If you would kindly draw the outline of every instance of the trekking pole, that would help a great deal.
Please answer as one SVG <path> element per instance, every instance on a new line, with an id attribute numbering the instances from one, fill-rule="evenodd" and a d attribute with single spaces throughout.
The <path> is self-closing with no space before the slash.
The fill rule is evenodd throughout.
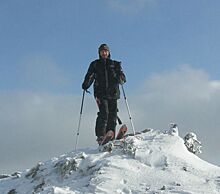
<path id="1" fill-rule="evenodd" d="M 129 107 L 127 99 L 125 93 L 123 85 L 121 85 L 124 97 L 127 109 L 130 121 L 132 128 L 134 136 L 135 135 L 135 131 L 132 119 Z"/>
<path id="2" fill-rule="evenodd" d="M 81 103 L 80 114 L 78 126 L 76 139 L 75 148 L 75 152 L 77 150 L 77 146 L 78 142 L 79 134 L 81 122 L 82 114 L 83 107 L 85 94 L 86 90 L 83 90 L 82 102 Z"/>

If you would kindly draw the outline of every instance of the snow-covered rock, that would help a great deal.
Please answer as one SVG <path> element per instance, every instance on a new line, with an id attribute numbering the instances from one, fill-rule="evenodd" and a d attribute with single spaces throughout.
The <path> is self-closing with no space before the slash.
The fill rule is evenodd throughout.
<path id="1" fill-rule="evenodd" d="M 200 141 L 197 139 L 197 135 L 195 133 L 191 132 L 189 134 L 188 132 L 184 138 L 184 143 L 188 150 L 193 153 L 195 154 L 199 154 L 202 153 L 201 149 L 202 145 Z"/>
<path id="2" fill-rule="evenodd" d="M 115 193 L 119 194 L 160 193 L 200 194 L 216 194 L 220 193 L 220 168 L 200 159 L 198 156 L 189 152 L 184 144 L 184 140 L 177 135 L 175 135 L 154 130 L 145 130 L 145 132 L 132 136 L 128 136 L 123 140 L 111 142 L 104 147 L 80 150 L 57 157 L 43 163 L 39 163 L 31 169 L 25 171 L 16 176 L 9 175 L 1 176 L 0 183 L 0 194 L 30 194 L 34 193 L 47 194 L 70 194 L 93 193 L 107 193 L 111 194 Z"/>
<path id="3" fill-rule="evenodd" d="M 169 128 L 170 126 L 169 132 L 168 130 L 168 134 L 176 136 L 180 135 L 179 134 L 178 128 L 176 123 L 170 123 Z"/>

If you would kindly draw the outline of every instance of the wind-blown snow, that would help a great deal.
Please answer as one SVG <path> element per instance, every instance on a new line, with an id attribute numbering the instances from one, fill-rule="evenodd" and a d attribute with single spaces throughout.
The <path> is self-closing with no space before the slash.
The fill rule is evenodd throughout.
<path id="1" fill-rule="evenodd" d="M 32 193 L 51 194 L 67 194 L 90 193 L 110 193 L 127 194 L 151 193 L 149 194 L 160 193 L 200 194 L 216 194 L 220 193 L 220 168 L 200 159 L 200 158 L 188 151 L 184 144 L 184 140 L 177 135 L 171 135 L 165 132 L 150 130 L 146 130 L 146 132 L 135 135 L 126 137 L 124 141 L 116 141 L 103 148 L 84 149 L 77 152 L 72 152 L 50 160 L 44 163 L 39 163 L 34 167 L 21 173 L 16 173 L 12 175 L 0 175 L 0 194 L 28 194 Z"/>

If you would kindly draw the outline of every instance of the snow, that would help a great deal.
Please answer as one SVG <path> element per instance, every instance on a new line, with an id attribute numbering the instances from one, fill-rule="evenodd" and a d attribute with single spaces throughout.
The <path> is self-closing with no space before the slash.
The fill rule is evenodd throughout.
<path id="1" fill-rule="evenodd" d="M 204 161 L 194 154 L 188 151 L 183 140 L 175 130 L 175 134 L 154 130 L 146 130 L 145 132 L 132 136 L 128 136 L 123 140 L 111 142 L 104 147 L 79 150 L 76 152 L 71 152 L 44 162 L 37 163 L 32 169 L 28 169 L 20 173 L 16 173 L 12 175 L 5 175 L 0 178 L 0 194 L 11 194 L 15 193 L 20 194 L 40 193 L 41 194 L 68 194 L 91 193 L 102 193 L 131 194 L 147 193 L 151 194 L 162 193 L 197 194 L 215 194 L 220 193 L 220 168 Z"/>

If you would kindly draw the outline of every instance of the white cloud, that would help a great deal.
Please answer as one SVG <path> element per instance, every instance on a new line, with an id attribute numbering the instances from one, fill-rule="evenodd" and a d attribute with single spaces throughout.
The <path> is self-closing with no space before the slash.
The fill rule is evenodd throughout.
<path id="1" fill-rule="evenodd" d="M 20 168 L 21 171 L 23 168 L 30 167 L 40 160 L 46 160 L 54 156 L 73 150 L 75 143 L 75 138 L 79 116 L 81 97 L 70 95 L 60 95 L 24 92 L 9 93 L 0 93 L 0 124 L 1 122 L 0 131 L 1 135 L 0 140 L 2 146 L 0 146 L 0 173 L 16 170 Z M 96 108 L 92 96 L 87 96 L 85 100 L 85 109 L 83 113 L 83 121 L 81 126 L 80 135 L 79 147 L 83 147 L 95 145 L 95 139 L 93 125 L 96 114 Z M 89 141 L 85 141 L 88 139 L 92 139 Z"/>
<path id="2" fill-rule="evenodd" d="M 167 129 L 170 122 L 178 122 L 181 137 L 191 130 L 198 134 L 198 138 L 203 142 L 204 152 L 203 157 L 208 161 L 216 163 L 220 161 L 219 141 L 220 131 L 219 129 L 220 123 L 219 117 L 220 113 L 220 81 L 216 80 L 211 80 L 209 76 L 205 71 L 193 68 L 189 66 L 182 66 L 174 70 L 156 74 L 146 80 L 144 84 L 131 95 L 127 96 L 136 131 L 139 131 L 149 127 L 157 129 Z M 61 95 L 25 92 L 0 93 L 0 134 L 1 132 L 0 141 L 2 146 L 0 148 L 0 173 L 30 167 L 38 161 L 46 160 L 54 156 L 73 150 L 75 143 L 76 133 L 79 117 L 81 96 L 67 95 Z M 92 96 L 87 94 L 85 100 L 83 112 L 82 123 L 80 130 L 79 143 L 79 147 L 96 146 L 94 130 L 97 108 L 94 100 Z M 132 132 L 130 125 L 126 108 L 123 97 L 119 102 L 119 115 L 124 122 L 130 127 L 129 131 Z M 125 88 L 130 85 L 125 85 Z"/>
<path id="3" fill-rule="evenodd" d="M 211 94 L 213 82 L 209 79 L 209 75 L 205 72 L 201 70 L 195 69 L 187 65 L 183 65 L 172 71 L 168 71 L 163 73 L 153 75 L 149 80 L 147 80 L 142 91 L 146 95 L 148 96 L 152 94 L 155 95 L 156 92 L 159 97 L 161 97 L 171 99 L 173 94 L 176 100 L 176 95 L 180 98 L 184 98 L 184 99 L 188 97 L 191 99 L 205 98 L 209 98 Z M 215 82 L 218 83 L 218 81 Z"/>
<path id="4" fill-rule="evenodd" d="M 205 71 L 193 68 L 186 65 L 184 65 L 174 70 L 153 75 L 150 79 L 147 79 L 142 88 L 135 94 L 138 96 L 134 98 L 132 102 L 135 106 L 133 108 L 133 114 L 139 116 L 134 118 L 138 129 L 142 129 L 145 127 L 150 127 L 158 129 L 166 129 L 169 122 L 178 122 L 180 129 L 180 134 L 183 136 L 191 130 L 197 133 L 204 145 L 204 152 L 203 157 L 212 162 L 220 162 L 220 152 L 216 148 L 220 146 L 218 138 L 220 135 L 219 127 L 220 123 L 219 117 L 220 113 L 220 92 L 219 87 L 220 81 L 217 80 L 213 81 Z"/>
<path id="5" fill-rule="evenodd" d="M 57 64 L 54 59 L 48 56 L 40 55 L 33 55 L 22 59 L 21 64 L 22 73 L 20 78 L 22 85 L 24 85 L 30 89 L 31 88 L 35 90 L 42 89 L 43 87 L 46 91 L 47 90 L 51 88 L 55 88 L 64 87 L 69 85 L 73 82 L 71 77 L 69 73 L 66 71 L 62 69 L 62 64 Z"/>

